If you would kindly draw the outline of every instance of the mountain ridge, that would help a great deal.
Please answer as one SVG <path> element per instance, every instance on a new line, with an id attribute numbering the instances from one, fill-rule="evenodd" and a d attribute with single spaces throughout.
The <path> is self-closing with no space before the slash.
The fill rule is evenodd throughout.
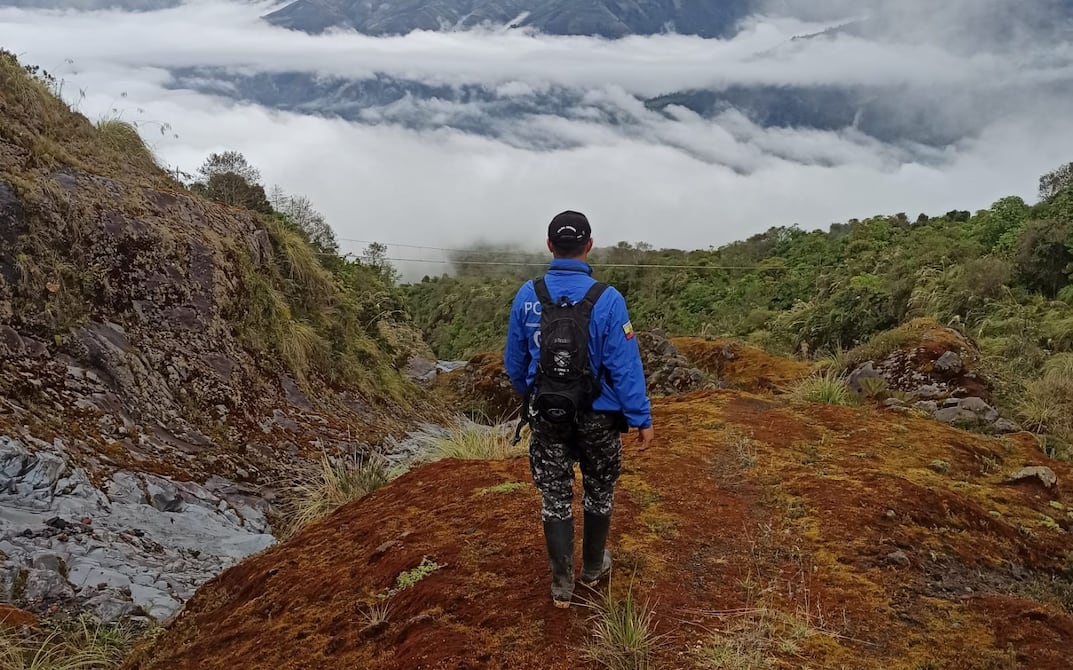
<path id="1" fill-rule="evenodd" d="M 436 0 L 432 2 L 409 0 L 375 3 L 364 0 L 299 0 L 267 15 L 266 20 L 274 25 L 311 33 L 320 33 L 333 28 L 351 29 L 370 35 L 404 34 L 417 30 L 465 29 L 487 24 L 536 29 L 548 34 L 567 35 L 593 35 L 608 38 L 617 38 L 633 34 L 648 35 L 668 32 L 713 37 L 729 35 L 736 22 L 748 13 L 750 0 L 722 0 L 718 2 L 699 0 Z"/>

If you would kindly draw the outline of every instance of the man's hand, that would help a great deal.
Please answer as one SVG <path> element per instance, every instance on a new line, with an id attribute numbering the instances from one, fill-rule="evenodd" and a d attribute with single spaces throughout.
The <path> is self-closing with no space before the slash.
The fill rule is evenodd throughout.
<path id="1" fill-rule="evenodd" d="M 640 442 L 640 449 L 643 450 L 647 449 L 651 444 L 655 436 L 654 428 L 650 426 L 651 427 L 638 429 L 638 435 Z"/>

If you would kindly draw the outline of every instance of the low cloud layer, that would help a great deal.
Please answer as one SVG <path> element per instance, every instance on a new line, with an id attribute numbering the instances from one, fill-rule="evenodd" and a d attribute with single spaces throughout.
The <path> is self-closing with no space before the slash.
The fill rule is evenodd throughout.
<path id="1" fill-rule="evenodd" d="M 960 39 L 921 40 L 930 16 L 920 15 L 921 31 L 905 36 L 832 33 L 820 38 L 793 39 L 827 30 L 849 14 L 835 2 L 823 14 L 802 14 L 790 1 L 746 22 L 736 38 L 719 41 L 669 35 L 611 41 L 488 30 L 476 33 L 416 33 L 403 37 L 373 38 L 352 34 L 306 35 L 269 27 L 258 19 L 270 6 L 203 0 L 172 9 L 140 13 L 0 9 L 0 45 L 64 78 L 64 96 L 91 118 L 115 115 L 138 123 L 163 162 L 192 172 L 209 151 L 240 149 L 263 173 L 266 181 L 313 198 L 342 238 L 449 247 L 480 241 L 539 243 L 543 225 L 554 213 L 569 207 L 588 212 L 600 243 L 630 240 L 677 247 L 716 246 L 781 224 L 820 227 L 855 216 L 981 208 L 1009 193 L 1033 199 L 1038 175 L 1073 158 L 1073 136 L 1061 110 L 1073 109 L 1073 45 L 1058 40 L 1002 42 L 967 50 Z M 763 127 L 733 108 L 704 117 L 679 106 L 656 112 L 638 100 L 685 90 L 722 90 L 732 86 L 859 87 L 895 90 L 905 99 L 944 100 L 920 125 L 969 129 L 951 144 L 926 146 L 908 141 L 880 141 L 851 127 L 835 130 Z M 487 101 L 404 98 L 386 107 L 367 110 L 363 123 L 270 109 L 177 87 L 174 71 L 185 68 L 242 74 L 294 72 L 358 81 L 377 76 L 435 85 L 482 87 L 496 100 L 531 100 L 550 91 L 567 91 L 562 108 L 541 108 L 513 117 L 490 113 Z M 438 258 L 435 251 L 396 248 L 393 256 Z M 466 128 L 495 126 L 494 132 L 467 132 Z M 179 138 L 156 131 L 165 122 Z"/>

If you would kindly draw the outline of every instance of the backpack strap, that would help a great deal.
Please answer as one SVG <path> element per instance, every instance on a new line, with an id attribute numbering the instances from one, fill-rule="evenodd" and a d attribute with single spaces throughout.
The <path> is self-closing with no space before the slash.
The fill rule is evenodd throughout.
<path id="1" fill-rule="evenodd" d="M 536 295 L 542 306 L 554 306 L 555 303 L 550 294 L 544 277 L 541 277 L 534 280 L 533 285 Z"/>
<path id="2" fill-rule="evenodd" d="M 590 288 L 582 300 L 578 304 L 583 311 L 586 318 L 589 318 L 596 303 L 606 290 L 609 288 L 607 284 L 596 282 Z"/>

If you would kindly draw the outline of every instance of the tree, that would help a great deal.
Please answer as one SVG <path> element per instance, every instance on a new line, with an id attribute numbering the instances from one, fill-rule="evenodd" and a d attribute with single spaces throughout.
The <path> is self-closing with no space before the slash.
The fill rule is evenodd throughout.
<path id="1" fill-rule="evenodd" d="M 260 183 L 261 176 L 259 171 L 248 163 L 244 155 L 236 151 L 231 150 L 221 153 L 212 153 L 198 169 L 198 173 L 206 184 L 214 176 L 224 174 L 235 174 L 251 185 Z"/>
<path id="2" fill-rule="evenodd" d="M 377 242 L 372 242 L 366 248 L 362 255 L 361 260 L 362 264 L 376 269 L 380 274 L 384 281 L 390 285 L 394 284 L 398 281 L 399 277 L 397 270 L 393 267 L 387 257 L 387 245 Z"/>
<path id="3" fill-rule="evenodd" d="M 191 188 L 194 192 L 217 202 L 234 207 L 242 208 L 265 214 L 271 214 L 273 210 L 267 199 L 263 187 L 258 184 L 251 184 L 237 174 L 231 173 L 213 174 L 206 183 L 195 183 Z"/>
<path id="4" fill-rule="evenodd" d="M 266 214 L 270 214 L 274 211 L 261 184 L 259 171 L 248 163 L 241 153 L 234 151 L 227 151 L 223 153 L 212 153 L 198 169 L 201 180 L 190 187 L 194 192 L 220 203 Z"/>
<path id="5" fill-rule="evenodd" d="M 1073 188 L 1073 161 L 1045 175 L 1040 178 L 1039 193 L 1041 200 L 1049 200 L 1065 190 Z"/>
<path id="6" fill-rule="evenodd" d="M 983 245 L 986 250 L 1009 251 L 1014 247 L 1023 227 L 1024 222 L 1029 217 L 1030 210 L 1026 203 L 1019 197 L 1011 196 L 1002 199 L 993 204 L 990 210 L 981 211 L 973 220 L 975 236 Z"/>
<path id="7" fill-rule="evenodd" d="M 1073 274 L 1073 221 L 1044 220 L 1031 222 L 1027 224 L 1021 237 L 1015 257 L 1015 267 L 1019 279 L 1028 288 L 1038 292 L 1049 298 L 1055 298 L 1064 287 L 1068 285 Z"/>

